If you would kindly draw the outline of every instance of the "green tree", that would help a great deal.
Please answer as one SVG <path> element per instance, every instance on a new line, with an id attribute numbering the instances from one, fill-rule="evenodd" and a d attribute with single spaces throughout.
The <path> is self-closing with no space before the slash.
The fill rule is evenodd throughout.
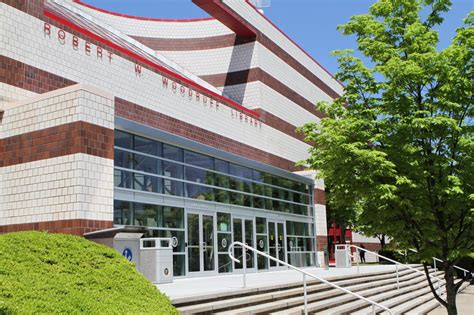
<path id="1" fill-rule="evenodd" d="M 348 23 L 338 27 L 346 35 L 355 35 L 359 50 L 371 63 L 366 65 L 350 51 L 337 51 L 340 70 L 336 77 L 346 84 L 344 95 L 332 103 L 318 102 L 317 107 L 328 115 L 319 124 L 309 123 L 301 128 L 307 141 L 316 144 L 310 150 L 310 157 L 302 163 L 313 169 L 317 169 L 330 187 L 331 198 L 344 205 L 351 205 L 359 218 L 370 218 L 370 226 L 381 234 L 385 234 L 399 244 L 417 249 L 421 260 L 428 262 L 434 255 L 444 261 L 447 300 L 441 299 L 432 288 L 433 294 L 451 315 L 457 313 L 455 299 L 460 284 L 454 282 L 455 272 L 452 266 L 462 257 L 474 252 L 474 201 L 473 94 L 474 15 L 472 11 L 465 20 L 465 25 L 457 30 L 450 46 L 442 50 L 437 49 L 438 35 L 435 27 L 443 22 L 442 13 L 448 11 L 451 4 L 449 0 L 380 0 L 370 7 L 368 14 L 353 16 Z"/>

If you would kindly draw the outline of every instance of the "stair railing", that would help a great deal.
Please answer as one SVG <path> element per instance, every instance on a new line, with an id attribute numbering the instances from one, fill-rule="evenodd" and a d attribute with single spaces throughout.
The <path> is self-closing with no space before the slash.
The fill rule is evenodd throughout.
<path id="1" fill-rule="evenodd" d="M 360 251 L 364 251 L 368 253 L 370 253 L 378 257 L 382 258 L 395 264 L 396 268 L 397 289 L 399 289 L 399 270 L 398 265 L 403 266 L 418 273 L 425 275 L 425 273 L 408 265 L 409 264 L 404 264 L 374 252 L 368 250 L 355 245 L 349 245 L 348 243 L 349 248 L 352 247 Z M 437 281 L 438 287 L 438 293 L 441 297 L 441 282 L 445 282 L 445 281 L 436 276 L 429 274 L 429 278 L 433 278 Z"/>
<path id="2" fill-rule="evenodd" d="M 464 278 L 466 278 L 466 276 L 469 272 L 471 275 L 472 276 L 474 276 L 474 273 L 470 272 L 470 271 L 460 267 L 456 265 L 453 266 L 453 267 L 463 272 Z M 433 266 L 434 264 L 435 273 L 437 270 L 437 268 L 436 261 L 442 262 L 440 263 L 444 262 L 444 261 L 436 257 L 432 257 L 433 261 Z M 408 250 L 413 252 L 418 253 L 418 251 L 414 249 L 409 248 Z M 405 255 L 406 257 L 406 254 Z"/>
<path id="3" fill-rule="evenodd" d="M 304 315 L 308 314 L 307 309 L 307 276 L 311 277 L 323 283 L 353 296 L 357 298 L 365 301 L 372 305 L 372 314 L 376 314 L 376 307 L 380 308 L 392 314 L 394 313 L 388 308 L 378 303 L 346 289 L 335 284 L 329 281 L 307 272 L 303 270 L 258 250 L 241 242 L 236 241 L 229 245 L 228 254 L 232 261 L 240 264 L 240 260 L 234 257 L 232 251 L 235 245 L 241 246 L 243 250 L 243 257 L 246 257 L 246 250 L 249 250 L 274 261 L 289 268 L 297 271 L 303 275 L 304 299 Z M 247 288 L 246 275 L 246 259 L 243 259 L 243 288 Z"/>

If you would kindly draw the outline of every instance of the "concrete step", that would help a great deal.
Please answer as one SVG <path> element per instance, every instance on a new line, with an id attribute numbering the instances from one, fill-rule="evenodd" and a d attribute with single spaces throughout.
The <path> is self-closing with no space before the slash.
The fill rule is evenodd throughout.
<path id="1" fill-rule="evenodd" d="M 351 304 L 361 301 L 352 295 L 343 293 L 344 294 L 333 298 L 325 299 L 312 304 L 312 301 L 308 301 L 308 312 L 322 312 L 325 314 L 331 313 L 333 308 Z M 379 294 L 386 294 L 388 296 L 397 290 L 396 279 L 392 282 L 381 286 L 379 285 L 369 289 L 359 288 L 364 290 L 357 290 L 356 286 L 346 287 L 351 291 L 372 299 L 372 296 Z M 400 289 L 402 289 L 424 282 L 424 276 L 415 272 L 415 275 L 411 274 L 407 282 L 407 276 L 403 277 L 400 277 Z M 304 311 L 304 306 L 301 299 L 300 304 L 296 307 L 283 309 L 273 314 L 300 314 Z M 351 311 L 355 309 L 349 308 L 348 311 Z M 365 303 L 367 302 L 363 301 L 361 302 Z"/>
<path id="2" fill-rule="evenodd" d="M 300 281 L 295 287 L 291 286 L 287 289 L 280 287 L 276 287 L 266 292 L 250 292 L 254 294 L 242 294 L 240 289 L 234 298 L 233 296 L 222 297 L 218 300 L 204 300 L 203 303 L 195 303 L 189 304 L 188 300 L 186 305 L 176 305 L 182 314 L 190 314 L 210 312 L 215 313 L 220 310 L 236 309 L 240 306 L 245 307 L 256 305 L 263 309 L 267 306 L 265 302 L 269 302 L 272 306 L 274 301 L 281 303 L 287 299 L 296 297 L 292 303 L 298 303 L 297 300 L 301 300 L 303 293 L 302 283 Z M 372 283 L 375 281 L 393 281 L 393 276 L 391 272 L 382 272 L 369 275 L 365 274 L 348 277 L 338 277 L 339 280 L 330 279 L 335 283 L 341 286 L 347 286 L 352 285 L 356 282 L 363 287 L 367 283 Z M 327 291 L 333 288 L 318 281 L 308 281 L 312 285 L 308 285 L 307 290 L 308 294 L 319 292 Z M 400 277 L 411 277 L 412 271 L 407 268 L 399 272 Z M 332 296 L 343 293 L 342 292 L 331 292 L 320 297 L 326 298 Z M 273 309 L 273 305 L 272 307 L 267 310 Z"/>
<path id="3" fill-rule="evenodd" d="M 201 303 L 205 303 L 235 297 L 240 297 L 248 295 L 248 296 L 256 294 L 284 290 L 301 287 L 302 285 L 302 281 L 297 281 L 297 282 L 250 288 L 242 288 L 230 291 L 226 291 L 216 294 L 212 294 L 192 296 L 181 298 L 172 299 L 174 306 L 179 307 Z M 384 276 L 389 277 L 394 273 L 391 271 L 384 271 L 382 272 L 373 272 L 340 276 L 327 278 L 327 280 L 333 282 L 346 281 L 350 281 L 357 278 L 359 282 L 365 282 L 370 281 L 375 277 L 380 277 Z M 308 277 L 307 285 L 320 284 L 320 281 Z M 422 270 L 422 266 L 418 265 L 410 265 L 417 269 Z M 404 272 L 410 272 L 409 268 L 399 269 Z"/>
<path id="4" fill-rule="evenodd" d="M 434 297 L 431 292 L 432 299 L 431 300 L 420 305 L 412 309 L 405 314 L 427 314 L 436 308 L 440 305 L 439 303 Z M 466 288 L 466 287 L 470 284 L 466 282 L 461 286 L 458 292 L 460 292 Z M 441 297 L 446 300 L 446 296 L 444 293 Z"/>
<path id="5" fill-rule="evenodd" d="M 244 314 L 267 313 L 280 309 L 284 310 L 296 305 L 303 305 L 303 290 L 301 287 L 299 296 L 290 298 L 275 300 L 270 300 L 266 303 L 261 303 L 255 304 L 250 301 L 248 301 L 250 305 L 240 308 L 235 308 L 217 313 L 218 314 Z M 386 285 L 392 283 L 396 283 L 392 276 L 391 278 L 372 282 L 347 286 L 347 290 L 356 291 L 371 288 L 375 288 L 375 290 L 382 285 Z M 320 293 L 312 294 L 308 291 L 308 302 L 319 301 L 344 294 L 344 292 L 325 285 L 329 290 Z M 409 273 L 400 278 L 400 281 L 407 281 L 414 278 L 413 273 Z"/>
<path id="6" fill-rule="evenodd" d="M 406 309 L 406 304 L 411 304 L 407 302 L 409 302 L 418 300 L 420 298 L 426 298 L 426 294 L 431 292 L 427 281 L 425 280 L 421 288 L 413 292 L 408 295 L 402 294 L 404 295 L 398 295 L 388 299 L 384 300 L 381 304 L 389 308 L 393 311 L 397 308 L 400 308 L 399 313 L 403 313 L 405 311 L 409 310 L 410 308 Z M 357 311 L 350 313 L 355 315 L 372 314 L 372 307 L 368 306 Z M 435 273 L 437 274 L 433 273 L 435 275 L 440 276 L 444 273 L 440 272 Z M 414 305 L 420 305 L 417 301 Z M 405 304 L 405 307 L 400 307 Z M 423 299 L 420 301 L 424 301 Z"/>

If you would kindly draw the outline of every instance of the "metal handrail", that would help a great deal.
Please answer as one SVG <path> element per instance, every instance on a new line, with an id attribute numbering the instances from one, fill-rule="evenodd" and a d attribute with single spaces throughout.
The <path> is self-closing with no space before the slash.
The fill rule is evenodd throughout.
<path id="1" fill-rule="evenodd" d="M 295 270 L 303 274 L 304 294 L 304 314 L 308 314 L 307 309 L 307 294 L 306 275 L 346 293 L 354 296 L 371 304 L 372 306 L 372 313 L 375 314 L 375 308 L 376 306 L 392 314 L 394 313 L 388 308 L 376 302 L 366 298 L 358 294 L 348 290 L 326 280 L 287 263 L 245 244 L 241 242 L 236 241 L 229 245 L 228 254 L 232 261 L 240 264 L 240 260 L 236 259 L 232 254 L 232 250 L 235 245 L 240 245 L 243 249 L 243 256 L 245 256 L 245 252 L 247 249 L 272 260 L 291 269 Z M 243 288 L 246 288 L 246 259 L 243 259 Z"/>
<path id="2" fill-rule="evenodd" d="M 472 273 L 470 274 L 474 275 L 474 273 L 466 269 L 460 267 L 456 265 L 453 265 L 454 268 L 464 272 L 463 273 L 464 277 L 466 277 L 466 273 Z M 437 271 L 436 261 L 443 262 L 445 262 L 444 261 L 436 257 L 432 257 L 435 271 Z M 408 250 L 409 250 L 413 252 L 418 253 L 418 251 L 414 249 L 409 248 Z"/>
<path id="3" fill-rule="evenodd" d="M 418 273 L 425 275 L 425 273 L 408 265 L 409 264 L 404 264 L 374 252 L 368 250 L 355 245 L 353 245 L 352 244 L 347 246 L 352 247 L 372 254 L 382 258 L 395 264 L 396 268 L 397 286 L 398 290 L 399 288 L 399 282 L 398 265 L 400 265 L 412 270 Z M 429 277 L 432 278 L 436 279 L 438 284 L 438 291 L 441 296 L 441 282 L 447 283 L 445 281 L 433 275 L 429 274 Z"/>

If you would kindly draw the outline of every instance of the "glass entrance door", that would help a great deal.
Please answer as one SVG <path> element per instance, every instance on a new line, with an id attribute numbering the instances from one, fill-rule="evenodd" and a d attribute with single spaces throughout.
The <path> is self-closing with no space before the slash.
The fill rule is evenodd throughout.
<path id="1" fill-rule="evenodd" d="M 278 222 L 268 221 L 268 226 L 269 248 L 269 255 L 275 258 L 286 262 L 286 251 L 284 243 L 285 243 L 285 239 L 284 222 Z M 269 264 L 270 268 L 275 268 L 282 267 L 280 264 L 270 259 Z"/>
<path id="2" fill-rule="evenodd" d="M 238 241 L 255 248 L 255 243 L 254 218 L 245 218 L 233 217 L 233 233 L 234 241 Z M 241 261 L 238 263 L 234 262 L 234 270 L 238 271 L 243 269 L 243 251 L 242 247 L 236 245 L 234 248 L 234 256 Z M 247 250 L 245 260 L 246 258 L 246 266 L 247 270 L 251 269 L 256 270 L 255 258 L 255 254 L 253 251 Z"/>
<path id="3" fill-rule="evenodd" d="M 206 213 L 194 212 L 187 212 L 187 267 L 188 275 L 207 275 L 216 273 L 215 229 L 215 215 Z"/>

